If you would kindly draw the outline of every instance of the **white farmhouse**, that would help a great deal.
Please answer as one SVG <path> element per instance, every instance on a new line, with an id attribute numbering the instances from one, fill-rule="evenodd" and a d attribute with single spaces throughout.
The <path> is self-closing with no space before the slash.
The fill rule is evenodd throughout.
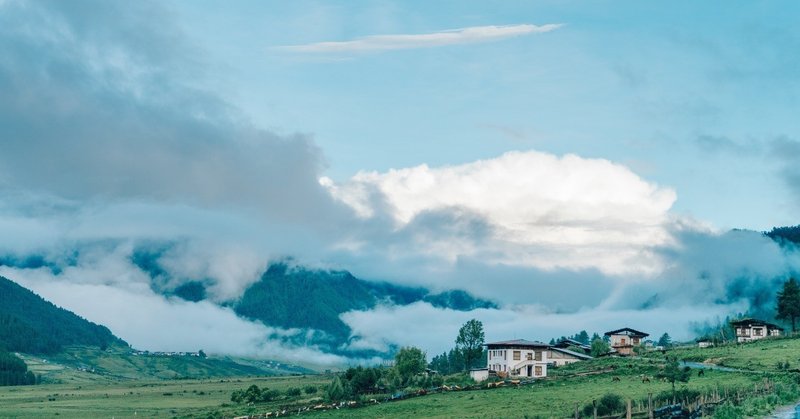
<path id="1" fill-rule="evenodd" d="M 541 378 L 546 377 L 547 373 L 548 353 L 549 345 L 539 342 L 529 341 L 522 339 L 503 341 L 490 343 L 486 344 L 488 352 L 487 366 L 489 371 L 494 371 L 500 376 Z"/>
<path id="2" fill-rule="evenodd" d="M 735 331 L 737 338 L 737 342 L 741 343 L 761 339 L 767 337 L 779 337 L 784 329 L 774 324 L 763 321 L 762 320 L 745 318 L 737 321 L 731 321 L 731 324 Z"/>

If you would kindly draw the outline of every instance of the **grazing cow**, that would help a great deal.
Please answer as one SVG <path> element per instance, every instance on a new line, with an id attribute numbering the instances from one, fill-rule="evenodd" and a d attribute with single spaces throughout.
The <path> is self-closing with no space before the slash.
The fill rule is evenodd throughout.
<path id="1" fill-rule="evenodd" d="M 612 377 L 612 382 L 619 382 L 621 381 L 620 377 L 616 376 L 614 377 Z"/>
<path id="2" fill-rule="evenodd" d="M 698 372 L 698 377 L 706 375 L 705 374 L 703 368 L 702 370 L 701 368 Z"/>

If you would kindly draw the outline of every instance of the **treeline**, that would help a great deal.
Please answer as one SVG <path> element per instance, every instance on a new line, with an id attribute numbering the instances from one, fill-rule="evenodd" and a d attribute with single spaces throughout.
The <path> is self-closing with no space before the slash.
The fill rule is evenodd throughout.
<path id="1" fill-rule="evenodd" d="M 58 353 L 64 345 L 80 344 L 104 347 L 116 341 L 124 343 L 113 335 L 107 328 L 88 321 L 67 310 L 56 306 L 10 280 L 0 277 L 0 344 L 4 350 L 42 354 Z"/>
<path id="2" fill-rule="evenodd" d="M 800 244 L 800 225 L 795 226 L 787 227 L 774 227 L 771 231 L 763 233 L 777 242 L 781 244 L 789 243 Z"/>
<path id="3" fill-rule="evenodd" d="M 485 368 L 487 364 L 487 350 L 483 349 L 484 341 L 484 334 L 482 322 L 472 319 L 467 322 L 460 328 L 459 333 L 455 341 L 456 346 L 449 351 L 433 357 L 429 365 L 429 368 L 436 371 L 440 374 L 447 375 L 467 371 L 474 368 Z"/>
<path id="4" fill-rule="evenodd" d="M 19 358 L 13 354 L 5 351 L 0 350 L 0 386 L 31 385 L 37 384 L 38 382 L 37 376 L 32 372 L 27 370 L 26 364 Z"/>

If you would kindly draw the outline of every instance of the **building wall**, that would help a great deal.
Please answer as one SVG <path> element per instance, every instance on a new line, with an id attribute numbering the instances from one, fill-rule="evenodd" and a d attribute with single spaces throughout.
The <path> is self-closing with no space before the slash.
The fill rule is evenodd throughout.
<path id="1" fill-rule="evenodd" d="M 528 376 L 527 365 L 532 365 L 530 377 L 545 377 L 547 374 L 548 350 L 545 348 L 532 348 L 528 349 L 512 348 L 504 348 L 500 349 L 488 349 L 487 367 L 491 370 L 512 375 Z M 513 374 L 512 369 L 520 365 L 519 374 Z"/>
<path id="2" fill-rule="evenodd" d="M 471 370 L 470 373 L 470 377 L 477 382 L 480 382 L 485 380 L 489 378 L 489 373 L 488 369 L 481 369 L 477 370 Z"/>
<path id="3" fill-rule="evenodd" d="M 780 336 L 780 329 L 775 329 L 769 330 L 768 326 L 751 326 L 749 327 L 736 327 L 737 342 L 747 342 L 760 339 L 771 336 Z"/>
<path id="4" fill-rule="evenodd" d="M 557 366 L 561 366 L 580 361 L 581 359 L 572 356 L 558 351 L 548 350 L 548 358 L 551 364 L 555 364 Z"/>

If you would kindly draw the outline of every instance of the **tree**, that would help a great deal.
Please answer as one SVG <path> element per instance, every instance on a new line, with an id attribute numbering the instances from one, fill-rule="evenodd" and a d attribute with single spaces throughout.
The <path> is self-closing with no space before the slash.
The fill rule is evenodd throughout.
<path id="1" fill-rule="evenodd" d="M 404 384 L 409 382 L 411 378 L 425 370 L 426 364 L 426 355 L 421 349 L 414 347 L 405 347 L 400 349 L 400 350 L 395 357 L 395 369 L 400 376 Z"/>
<path id="2" fill-rule="evenodd" d="M 609 352 L 610 348 L 609 344 L 603 339 L 599 338 L 592 341 L 591 348 L 591 354 L 594 358 L 605 354 Z"/>
<path id="3" fill-rule="evenodd" d="M 458 349 L 462 354 L 464 359 L 464 369 L 469 369 L 473 367 L 476 362 L 483 354 L 483 346 L 485 337 L 482 322 L 475 319 L 470 319 L 460 328 L 458 336 L 455 342 Z"/>
<path id="4" fill-rule="evenodd" d="M 800 315 L 800 284 L 792 277 L 784 283 L 782 290 L 777 293 L 777 318 L 790 321 L 792 326 L 792 333 L 796 332 L 796 321 Z"/>
<path id="5" fill-rule="evenodd" d="M 588 334 L 585 330 L 582 330 L 581 332 L 575 335 L 574 340 L 578 341 L 584 344 L 589 344 L 590 342 L 590 338 Z"/>
<path id="6" fill-rule="evenodd" d="M 667 357 L 667 363 L 664 370 L 658 374 L 658 378 L 665 378 L 672 386 L 673 400 L 675 397 L 675 382 L 688 382 L 690 377 L 690 369 L 687 367 L 681 368 L 676 357 Z"/>
<path id="7" fill-rule="evenodd" d="M 668 333 L 665 332 L 659 339 L 656 345 L 666 348 L 670 347 L 671 343 L 672 343 L 671 338 L 668 334 Z"/>
<path id="8" fill-rule="evenodd" d="M 330 401 L 335 402 L 343 400 L 345 395 L 345 390 L 343 386 L 342 382 L 339 376 L 337 375 L 328 386 L 326 390 L 326 396 Z"/>

